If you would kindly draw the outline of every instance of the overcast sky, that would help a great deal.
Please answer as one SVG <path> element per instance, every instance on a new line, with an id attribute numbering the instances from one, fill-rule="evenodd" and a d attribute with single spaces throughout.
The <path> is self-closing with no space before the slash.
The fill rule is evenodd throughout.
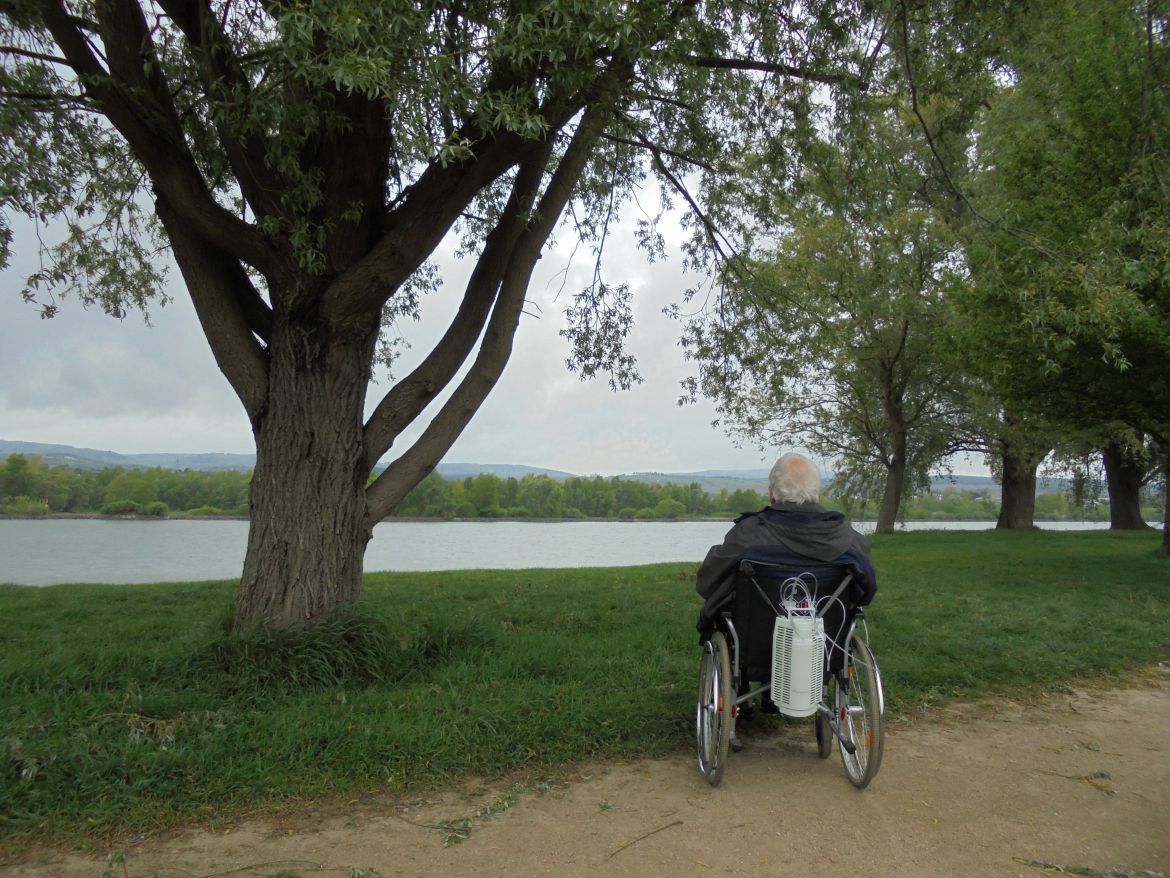
<path id="1" fill-rule="evenodd" d="M 635 293 L 635 324 L 629 342 L 645 381 L 628 391 L 613 393 L 604 378 L 584 382 L 564 368 L 569 344 L 559 336 L 564 310 L 592 273 L 592 253 L 584 246 L 573 256 L 571 236 L 562 228 L 560 244 L 542 258 L 510 362 L 500 382 L 446 458 L 450 462 L 526 464 L 577 473 L 609 475 L 637 471 L 683 472 L 719 468 L 754 468 L 770 465 L 777 451 L 736 446 L 723 431 L 710 425 L 715 412 L 709 403 L 679 407 L 680 381 L 691 372 L 677 343 L 680 326 L 660 312 L 697 279 L 682 274 L 677 252 L 666 263 L 651 264 L 636 248 L 629 233 L 619 230 L 607 244 L 607 281 L 628 282 Z M 0 275 L 0 439 L 61 444 L 122 452 L 253 452 L 252 437 L 243 410 L 213 360 L 175 270 L 171 272 L 172 303 L 151 310 L 149 327 L 138 313 L 119 321 L 70 299 L 62 300 L 59 316 L 46 321 L 19 297 L 24 278 L 36 265 L 35 239 L 18 226 L 13 264 Z M 402 326 L 412 345 L 394 369 L 403 375 L 447 325 L 471 262 L 457 260 L 446 245 L 437 260 L 446 283 L 443 290 L 424 299 L 421 321 Z M 370 390 L 373 398 L 390 386 L 384 375 Z"/>

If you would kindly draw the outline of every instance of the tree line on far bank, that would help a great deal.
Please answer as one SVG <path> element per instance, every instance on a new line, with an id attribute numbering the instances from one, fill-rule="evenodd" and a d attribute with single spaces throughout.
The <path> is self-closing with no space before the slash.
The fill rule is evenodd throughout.
<path id="1" fill-rule="evenodd" d="M 544 475 L 504 478 L 486 473 L 460 479 L 446 479 L 434 471 L 403 500 L 396 516 L 439 519 L 500 518 L 574 519 L 595 518 L 620 520 L 726 518 L 764 507 L 765 495 L 750 488 L 709 493 L 698 482 L 657 484 L 613 477 L 574 477 L 559 481 Z M 37 455 L 12 454 L 0 466 L 0 515 L 33 516 L 62 513 L 162 517 L 172 514 L 247 516 L 251 472 L 109 468 L 89 471 L 45 464 Z M 961 490 L 952 486 L 910 497 L 903 510 L 906 521 L 994 520 L 999 512 L 999 500 L 988 490 Z M 1037 519 L 1109 521 L 1109 504 L 1090 490 L 1041 493 L 1037 498 Z M 826 506 L 845 509 L 856 521 L 874 517 L 877 506 L 830 494 L 825 498 Z M 1153 495 L 1145 496 L 1142 511 L 1150 521 L 1158 516 Z"/>
<path id="2" fill-rule="evenodd" d="M 94 470 L 80 470 L 66 466 L 48 465 L 37 455 L 10 454 L 0 466 L 0 515 L 33 516 L 59 513 L 162 516 L 175 512 L 187 515 L 247 515 L 251 473 L 232 470 L 214 472 L 157 468 L 139 469 L 115 466 Z"/>

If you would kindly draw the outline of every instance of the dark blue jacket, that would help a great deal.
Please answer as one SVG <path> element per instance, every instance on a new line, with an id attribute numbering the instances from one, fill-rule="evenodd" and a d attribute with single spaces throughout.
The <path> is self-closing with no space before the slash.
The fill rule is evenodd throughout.
<path id="1" fill-rule="evenodd" d="M 724 603 L 734 591 L 736 574 L 740 561 L 745 559 L 811 565 L 828 562 L 847 563 L 857 567 L 856 605 L 861 606 L 871 602 L 877 588 L 877 576 L 870 560 L 869 542 L 865 536 L 854 530 L 842 513 L 828 510 L 815 503 L 784 503 L 739 516 L 722 543 L 710 549 L 698 572 L 695 590 L 706 599 L 704 611 L 705 616 Z"/>

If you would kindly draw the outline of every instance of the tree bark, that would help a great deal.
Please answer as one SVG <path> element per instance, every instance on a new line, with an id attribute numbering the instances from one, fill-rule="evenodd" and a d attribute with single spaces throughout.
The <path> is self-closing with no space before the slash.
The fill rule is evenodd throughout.
<path id="1" fill-rule="evenodd" d="M 893 533 L 896 524 L 904 490 L 907 466 L 906 439 L 904 432 L 895 432 L 893 439 L 894 451 L 886 467 L 886 481 L 877 517 L 875 529 L 875 533 Z"/>
<path id="2" fill-rule="evenodd" d="M 995 529 L 1032 529 L 1035 525 L 1034 521 L 1037 479 L 1037 466 L 1033 464 L 1029 466 L 1026 461 L 1018 457 L 1004 458 L 1003 467 L 1001 505 Z"/>
<path id="3" fill-rule="evenodd" d="M 1147 466 L 1128 444 L 1118 441 L 1109 441 L 1103 450 L 1103 458 L 1110 503 L 1110 528 L 1116 530 L 1140 530 L 1149 528 L 1141 513 L 1140 497 Z"/>
<path id="4" fill-rule="evenodd" d="M 274 627 L 289 627 L 309 622 L 337 607 L 354 602 L 360 593 L 365 548 L 373 531 L 367 523 L 365 487 L 368 475 L 363 442 L 363 405 L 376 329 L 346 335 L 316 319 L 299 320 L 277 317 L 270 349 L 269 387 L 264 411 L 252 421 L 258 455 L 251 488 L 249 534 L 235 617 L 236 630 L 258 623 Z"/>
<path id="5" fill-rule="evenodd" d="M 1162 459 L 1163 493 L 1162 547 L 1162 556 L 1170 556 L 1170 438 L 1164 438 L 1157 440 Z"/>
<path id="6" fill-rule="evenodd" d="M 1005 436 L 1000 442 L 1002 459 L 1001 506 L 996 525 L 996 529 L 1030 529 L 1034 527 L 1037 477 L 1037 469 L 1047 450 L 1042 454 L 1029 453 L 1026 449 Z"/>

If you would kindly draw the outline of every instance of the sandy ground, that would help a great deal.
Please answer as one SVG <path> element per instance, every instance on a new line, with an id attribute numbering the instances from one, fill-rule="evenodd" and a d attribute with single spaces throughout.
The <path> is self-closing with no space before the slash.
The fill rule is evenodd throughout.
<path id="1" fill-rule="evenodd" d="M 972 876 L 1040 878 L 1043 864 L 1092 870 L 1083 874 L 1146 870 L 1170 874 L 1170 672 L 1164 667 L 1139 687 L 1117 691 L 1079 690 L 1034 702 L 954 707 L 889 729 L 881 772 L 867 790 L 858 792 L 847 782 L 836 751 L 829 761 L 818 760 L 811 724 L 797 721 L 763 734 L 744 729 L 745 751 L 732 755 L 721 786 L 709 788 L 688 754 L 629 765 L 601 765 L 584 769 L 557 783 L 483 786 L 437 793 L 424 801 L 318 805 L 277 819 L 255 819 L 228 826 L 198 828 L 117 847 L 125 856 L 108 874 L 136 878 L 245 878 L 290 873 L 306 878 L 321 876 L 424 876 L 744 876 L 799 875 L 925 878 Z M 100 876 L 111 867 L 105 853 L 86 855 L 39 851 L 0 865 L 2 876 Z M 472 826 L 463 843 L 444 846 L 445 833 L 434 825 L 465 820 Z"/>

